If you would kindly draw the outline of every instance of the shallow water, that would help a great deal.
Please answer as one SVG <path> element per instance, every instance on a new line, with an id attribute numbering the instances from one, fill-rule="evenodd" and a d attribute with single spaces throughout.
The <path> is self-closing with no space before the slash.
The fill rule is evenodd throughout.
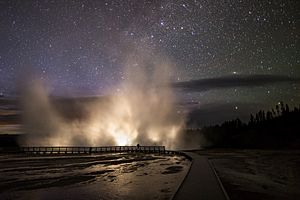
<path id="1" fill-rule="evenodd" d="M 0 156 L 0 199 L 170 199 L 186 174 L 191 163 L 185 157 L 179 156 L 171 156 L 147 154 L 120 154 L 108 154 L 76 156 L 10 156 L 4 155 Z"/>

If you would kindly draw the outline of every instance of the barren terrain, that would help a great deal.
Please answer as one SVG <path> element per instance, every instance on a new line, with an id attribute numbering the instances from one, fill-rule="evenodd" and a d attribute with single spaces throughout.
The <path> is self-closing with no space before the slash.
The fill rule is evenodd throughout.
<path id="1" fill-rule="evenodd" d="M 190 163 L 186 158 L 179 156 L 170 156 L 143 154 L 104 154 L 100 155 L 80 156 L 27 156 L 21 155 L 15 156 L 1 155 L 0 160 L 0 199 L 170 199 L 177 189 L 188 170 Z"/>
<path id="2" fill-rule="evenodd" d="M 236 200 L 241 199 L 245 200 L 262 199 L 270 200 L 283 199 L 295 200 L 300 198 L 300 190 L 299 192 L 300 184 L 300 150 L 241 150 L 219 149 L 214 150 L 210 150 L 196 151 L 202 155 L 206 155 L 215 168 L 231 200 Z"/>

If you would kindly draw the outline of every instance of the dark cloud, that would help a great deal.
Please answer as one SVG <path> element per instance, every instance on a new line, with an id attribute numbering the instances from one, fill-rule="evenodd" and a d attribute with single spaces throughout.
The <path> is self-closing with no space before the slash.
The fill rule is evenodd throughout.
<path id="1" fill-rule="evenodd" d="M 192 108 L 188 113 L 186 121 L 188 127 L 200 127 L 212 125 L 220 124 L 227 120 L 230 120 L 238 118 L 245 122 L 248 122 L 251 113 L 253 114 L 259 111 L 260 109 L 265 107 L 266 105 L 259 103 L 253 103 L 235 102 L 229 103 L 215 102 L 217 103 L 204 104 L 200 106 Z"/>
<path id="2" fill-rule="evenodd" d="M 198 92 L 210 90 L 215 89 L 223 89 L 235 87 L 254 87 L 266 85 L 269 85 L 277 83 L 300 83 L 300 78 L 291 77 L 287 76 L 275 75 L 234 75 L 230 76 L 225 76 L 213 78 L 193 80 L 189 81 L 181 82 L 177 82 L 173 83 L 173 87 L 185 90 L 192 91 L 198 91 Z"/>

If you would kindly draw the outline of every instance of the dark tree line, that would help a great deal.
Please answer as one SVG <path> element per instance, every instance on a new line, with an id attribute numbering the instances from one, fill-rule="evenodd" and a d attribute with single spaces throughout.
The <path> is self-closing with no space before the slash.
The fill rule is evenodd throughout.
<path id="1" fill-rule="evenodd" d="M 220 125 L 209 126 L 196 130 L 188 130 L 188 133 L 193 134 L 200 134 L 206 142 L 204 145 L 208 147 L 244 148 L 300 148 L 300 106 L 290 109 L 288 105 L 281 102 L 272 109 L 268 111 L 260 110 L 255 114 L 251 114 L 249 122 L 244 123 L 238 118 L 230 121 L 226 121 Z"/>
<path id="2" fill-rule="evenodd" d="M 269 111 L 265 112 L 264 110 L 260 110 L 259 112 L 255 114 L 255 118 L 251 113 L 250 118 L 250 120 L 248 124 L 251 125 L 257 124 L 260 123 L 267 121 L 271 121 L 272 119 L 287 115 L 288 115 L 293 112 L 299 112 L 299 108 L 295 107 L 293 111 L 290 112 L 290 110 L 288 104 L 284 104 L 283 102 L 279 102 L 277 106 L 276 104 L 276 110 L 275 112 L 274 108 Z"/>

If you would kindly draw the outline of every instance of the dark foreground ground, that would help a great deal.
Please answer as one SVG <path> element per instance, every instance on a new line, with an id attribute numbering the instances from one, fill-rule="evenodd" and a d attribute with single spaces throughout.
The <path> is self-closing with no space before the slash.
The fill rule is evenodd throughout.
<path id="1" fill-rule="evenodd" d="M 83 155 L 79 156 L 37 156 L 15 155 L 0 155 L 0 199 L 85 199 L 170 199 L 180 185 L 190 166 L 190 161 L 181 156 L 170 156 L 146 154 L 120 154 Z"/>
<path id="2" fill-rule="evenodd" d="M 216 149 L 214 150 L 206 150 L 196 151 L 198 154 L 207 156 L 217 172 L 225 189 L 232 200 L 255 200 L 259 199 L 270 200 L 275 200 L 279 199 L 292 200 L 300 199 L 300 150 L 232 150 Z"/>

